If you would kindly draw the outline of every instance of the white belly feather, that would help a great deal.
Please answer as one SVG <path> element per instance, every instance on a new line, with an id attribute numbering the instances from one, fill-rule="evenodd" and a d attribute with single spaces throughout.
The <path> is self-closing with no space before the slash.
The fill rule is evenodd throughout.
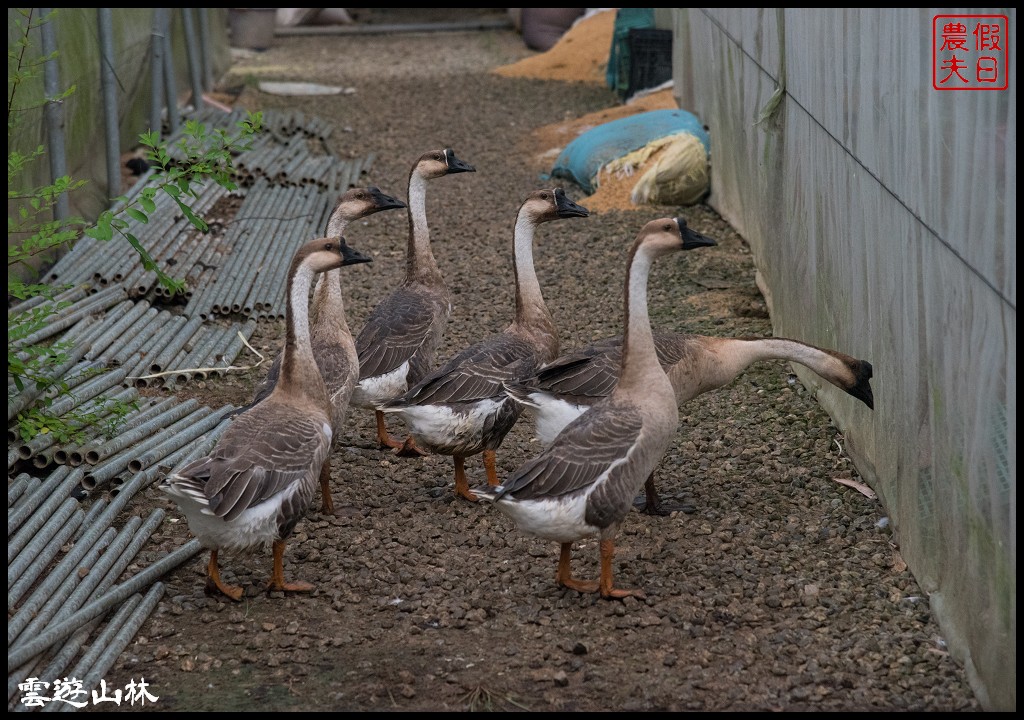
<path id="1" fill-rule="evenodd" d="M 550 445 L 565 426 L 587 411 L 588 406 L 575 404 L 544 393 L 530 393 L 529 399 L 533 404 L 529 406 L 535 420 L 535 426 L 538 439 L 545 445 Z"/>
<path id="2" fill-rule="evenodd" d="M 497 508 L 511 518 L 522 532 L 544 539 L 561 543 L 572 542 L 597 533 L 601 530 L 585 521 L 587 503 L 591 490 L 584 493 L 577 493 L 551 498 L 520 500 L 509 498 L 499 499 L 496 503 Z"/>
<path id="3" fill-rule="evenodd" d="M 399 397 L 408 390 L 408 384 L 409 362 L 407 361 L 395 370 L 385 374 L 369 377 L 362 380 L 356 385 L 351 398 L 351 404 L 361 407 L 373 409 L 378 404 Z"/>
<path id="4" fill-rule="evenodd" d="M 459 411 L 444 405 L 416 405 L 384 410 L 399 414 L 410 429 L 411 433 L 420 441 L 432 446 L 447 446 L 460 441 L 482 440 L 483 431 L 489 417 L 499 408 L 501 401 L 486 399 L 470 405 L 459 405 Z"/>
<path id="5" fill-rule="evenodd" d="M 205 547 L 232 552 L 267 545 L 278 538 L 279 511 L 283 501 L 287 501 L 298 489 L 297 485 L 288 488 L 281 493 L 243 512 L 230 523 L 212 513 L 205 497 L 192 492 L 174 483 L 172 476 L 164 485 L 164 490 L 176 499 L 187 520 L 192 534 L 198 538 Z"/>
<path id="6" fill-rule="evenodd" d="M 619 466 L 628 462 L 636 447 L 635 443 L 624 456 L 611 464 L 585 488 L 557 496 L 521 500 L 511 496 L 504 496 L 496 501 L 496 506 L 513 520 L 521 531 L 544 539 L 565 543 L 601 533 L 603 528 L 591 524 L 586 521 L 586 512 L 591 495 L 608 480 L 612 472 Z M 501 486 L 497 486 L 492 492 L 501 492 Z M 485 498 L 488 492 L 484 490 L 482 494 Z"/>

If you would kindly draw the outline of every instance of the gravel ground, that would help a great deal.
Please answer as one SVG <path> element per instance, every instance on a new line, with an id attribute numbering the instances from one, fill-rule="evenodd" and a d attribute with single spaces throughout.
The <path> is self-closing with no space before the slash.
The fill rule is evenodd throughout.
<path id="1" fill-rule="evenodd" d="M 525 537 L 497 510 L 453 498 L 452 461 L 448 457 L 398 458 L 375 447 L 372 412 L 353 411 L 334 462 L 333 497 L 346 512 L 338 519 L 311 510 L 287 548 L 286 573 L 318 584 L 311 596 L 269 596 L 260 590 L 270 571 L 269 552 L 223 561 L 226 580 L 247 586 L 241 604 L 204 595 L 205 554 L 167 578 L 167 596 L 106 679 L 114 688 L 144 675 L 161 711 L 236 710 L 638 710 L 864 710 L 979 711 L 963 670 L 948 653 L 927 601 L 881 522 L 886 508 L 836 479 L 861 480 L 836 426 L 784 362 L 757 364 L 731 385 L 682 406 L 679 433 L 656 473 L 660 492 L 684 509 L 665 518 L 630 513 L 619 536 L 615 566 L 617 583 L 645 588 L 647 600 L 610 601 L 555 587 L 557 545 Z M 456 296 L 442 357 L 505 326 L 512 314 L 511 236 L 514 214 L 526 192 L 546 184 L 531 130 L 616 104 L 604 86 L 495 77 L 486 71 L 530 54 L 511 30 L 409 35 L 281 38 L 271 50 L 240 61 L 225 85 L 246 85 L 238 101 L 254 109 L 299 108 L 333 122 L 332 150 L 340 156 L 378 153 L 369 181 L 404 199 L 409 168 L 424 151 L 449 146 L 479 170 L 430 183 L 427 201 L 435 256 Z M 745 242 L 708 207 L 644 207 L 543 226 L 536 245 L 537 271 L 566 348 L 621 331 L 621 291 L 628 245 L 647 220 L 682 213 L 697 230 L 717 238 L 721 245 L 665 260 L 655 268 L 650 285 L 651 314 L 656 325 L 703 334 L 768 336 L 772 329 Z M 406 220 L 402 213 L 382 213 L 350 228 L 346 238 L 376 260 L 345 272 L 349 323 L 357 330 L 375 303 L 394 287 L 404 271 Z M 289 98 L 259 94 L 250 78 L 321 82 L 356 88 L 353 95 Z M 248 401 L 265 368 L 197 390 L 208 404 Z M 528 422 L 519 422 L 498 453 L 499 472 L 510 472 L 537 451 Z M 164 525 L 140 564 L 188 539 L 185 522 Z M 580 576 L 597 575 L 597 542 L 577 543 L 573 567 Z M 255 339 L 271 356 L 281 344 L 281 324 L 261 326 Z M 136 503 L 164 507 L 180 518 L 173 504 L 152 488 Z M 466 463 L 473 484 L 484 476 L 479 455 Z M 570 196 L 586 205 L 580 189 L 568 185 Z"/>

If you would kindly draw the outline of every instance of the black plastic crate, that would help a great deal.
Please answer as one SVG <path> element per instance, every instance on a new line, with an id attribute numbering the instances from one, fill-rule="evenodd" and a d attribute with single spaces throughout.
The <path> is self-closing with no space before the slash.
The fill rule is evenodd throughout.
<path id="1" fill-rule="evenodd" d="M 624 95 L 627 99 L 639 91 L 658 86 L 672 78 L 672 46 L 673 34 L 671 30 L 648 28 L 631 28 L 628 32 L 629 64 L 629 82 Z"/>

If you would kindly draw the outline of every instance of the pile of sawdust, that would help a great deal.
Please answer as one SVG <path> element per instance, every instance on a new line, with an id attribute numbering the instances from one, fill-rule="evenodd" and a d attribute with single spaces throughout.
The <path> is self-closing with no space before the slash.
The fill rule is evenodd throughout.
<path id="1" fill-rule="evenodd" d="M 632 203 L 631 197 L 634 187 L 647 168 L 654 165 L 664 151 L 663 147 L 651 155 L 643 165 L 628 174 L 621 171 L 613 171 L 602 169 L 599 173 L 595 192 L 582 201 L 585 207 L 594 212 L 605 212 L 613 210 L 635 209 L 637 206 Z"/>
<path id="2" fill-rule="evenodd" d="M 627 104 L 604 109 L 569 121 L 542 126 L 532 133 L 536 162 L 548 171 L 565 147 L 580 135 L 595 127 L 614 120 L 653 110 L 679 108 L 670 89 L 666 89 L 636 97 Z M 630 175 L 620 173 L 602 172 L 598 179 L 598 190 L 580 202 L 593 212 L 634 209 L 630 196 L 634 186 L 645 170 L 657 162 L 661 152 L 654 154 Z"/>
<path id="3" fill-rule="evenodd" d="M 493 73 L 506 77 L 523 77 L 527 78 L 605 84 L 605 73 L 613 39 L 616 11 L 613 7 L 579 19 L 548 51 L 493 69 Z"/>

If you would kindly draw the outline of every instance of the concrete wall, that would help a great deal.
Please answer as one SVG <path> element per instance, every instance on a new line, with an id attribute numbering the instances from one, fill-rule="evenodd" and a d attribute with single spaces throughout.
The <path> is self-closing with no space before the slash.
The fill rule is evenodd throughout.
<path id="1" fill-rule="evenodd" d="M 63 102 L 67 171 L 73 178 L 87 181 L 85 187 L 71 194 L 70 207 L 72 214 L 91 219 L 108 206 L 104 115 L 100 79 L 100 51 L 96 8 L 58 8 L 53 23 L 58 51 L 57 60 L 62 88 L 75 87 L 74 92 Z M 113 8 L 112 12 L 116 75 L 118 86 L 120 141 L 122 153 L 138 146 L 139 134 L 149 129 L 151 80 L 149 60 L 154 9 Z M 230 67 L 230 51 L 228 37 L 227 8 L 212 8 L 207 11 L 214 82 Z M 173 9 L 171 29 L 177 90 L 182 103 L 187 102 L 192 94 L 181 10 Z M 9 145 L 25 152 L 46 143 L 42 108 L 19 112 L 19 126 L 9 137 Z M 15 98 L 15 107 L 38 104 L 43 97 L 41 68 L 39 75 L 19 89 Z M 44 184 L 50 180 L 48 160 L 44 157 L 18 179 L 18 185 L 24 187 Z M 30 34 L 26 60 L 35 63 L 41 55 L 41 39 L 39 29 Z M 8 9 L 8 48 L 21 37 L 14 22 L 21 17 L 15 10 Z M 198 31 L 198 14 L 193 10 L 194 23 Z"/>
<path id="2" fill-rule="evenodd" d="M 850 9 L 675 9 L 674 84 L 680 106 L 697 114 L 711 128 L 712 204 L 750 243 L 776 334 L 838 349 L 873 362 L 876 407 L 873 412 L 799 368 L 799 373 L 844 432 L 848 451 L 885 506 L 903 557 L 928 596 L 951 652 L 964 664 L 980 701 L 989 710 L 1014 710 L 1016 701 L 1016 66 L 1016 11 L 965 9 L 962 14 L 1009 14 L 1009 90 L 943 92 L 932 88 L 933 16 L 957 12 L 949 9 Z"/>

